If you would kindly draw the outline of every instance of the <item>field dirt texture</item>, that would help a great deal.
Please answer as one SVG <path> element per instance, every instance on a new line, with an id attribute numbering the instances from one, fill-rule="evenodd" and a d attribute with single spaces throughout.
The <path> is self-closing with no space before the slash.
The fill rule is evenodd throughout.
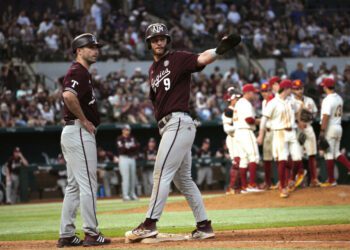
<path id="1" fill-rule="evenodd" d="M 245 230 L 236 230 L 216 232 L 216 238 L 200 241 L 185 241 L 161 242 L 154 244 L 144 244 L 140 243 L 126 244 L 123 238 L 112 238 L 112 244 L 98 247 L 98 249 L 108 248 L 109 249 L 139 249 L 146 248 L 150 249 L 183 248 L 189 249 L 198 248 L 257 248 L 255 249 L 282 248 L 330 249 L 350 249 L 350 224 L 348 225 L 332 225 L 310 226 Z M 313 206 L 350 204 L 350 186 L 338 186 L 338 187 L 319 189 L 321 188 L 309 188 L 298 190 L 292 193 L 288 199 L 280 199 L 277 191 L 239 195 L 219 196 L 204 200 L 207 210 L 226 209 L 257 208 L 267 208 Z M 56 241 L 48 241 L 16 241 L 0 242 L 0 249 L 56 249 Z M 188 211 L 189 207 L 185 201 L 169 203 L 166 207 L 166 211 Z M 123 210 L 122 213 L 146 212 L 147 207 L 133 209 Z M 87 249 L 78 247 L 73 249 Z M 215 231 L 215 220 L 213 226 Z"/>

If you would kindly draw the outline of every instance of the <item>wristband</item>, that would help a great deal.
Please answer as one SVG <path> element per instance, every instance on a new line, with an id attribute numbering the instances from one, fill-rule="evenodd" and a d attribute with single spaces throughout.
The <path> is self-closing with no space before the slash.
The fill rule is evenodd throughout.
<path id="1" fill-rule="evenodd" d="M 211 49 L 207 50 L 209 51 L 213 59 L 216 59 L 218 56 L 217 52 L 216 54 L 216 49 Z"/>

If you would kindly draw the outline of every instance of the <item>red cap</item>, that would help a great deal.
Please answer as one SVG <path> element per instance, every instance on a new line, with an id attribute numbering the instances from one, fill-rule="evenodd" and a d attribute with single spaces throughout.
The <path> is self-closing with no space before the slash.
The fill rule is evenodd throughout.
<path id="1" fill-rule="evenodd" d="M 335 85 L 335 83 L 334 79 L 330 78 L 324 78 L 321 83 L 321 86 L 324 87 L 334 87 Z"/>
<path id="2" fill-rule="evenodd" d="M 275 83 L 279 83 L 281 81 L 280 77 L 276 76 L 274 76 L 270 78 L 269 81 L 270 88 L 272 88 L 272 87 Z"/>
<path id="3" fill-rule="evenodd" d="M 298 80 L 294 80 L 293 83 L 293 89 L 303 88 L 303 82 L 301 80 L 297 79 Z"/>
<path id="4" fill-rule="evenodd" d="M 251 92 L 258 92 L 258 91 L 254 86 L 253 84 L 245 84 L 242 89 L 243 94 L 244 93 Z"/>
<path id="5" fill-rule="evenodd" d="M 292 88 L 292 82 L 288 79 L 284 79 L 286 80 L 282 80 L 279 84 L 280 89 L 283 89 Z"/>
<path id="6" fill-rule="evenodd" d="M 269 83 L 267 82 L 263 82 L 265 83 L 262 83 L 260 87 L 260 91 L 269 91 L 270 89 Z"/>

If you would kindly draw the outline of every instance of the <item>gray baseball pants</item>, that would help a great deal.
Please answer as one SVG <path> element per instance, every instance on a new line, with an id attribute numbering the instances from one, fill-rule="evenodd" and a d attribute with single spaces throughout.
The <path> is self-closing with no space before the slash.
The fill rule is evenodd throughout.
<path id="1" fill-rule="evenodd" d="M 196 222 L 207 220 L 207 216 L 200 191 L 192 179 L 191 174 L 191 166 L 192 162 L 191 149 L 196 133 L 196 128 L 191 117 L 185 113 L 181 112 L 172 113 L 172 117 L 160 131 L 162 137 L 160 143 L 155 163 L 153 177 L 154 183 L 148 211 L 146 215 L 147 218 L 156 219 L 160 218 L 164 208 L 168 195 L 171 181 L 173 181 L 176 186 L 186 198 L 187 201 L 193 212 Z"/>
<path id="2" fill-rule="evenodd" d="M 97 153 L 95 135 L 88 133 L 77 120 L 74 125 L 64 126 L 61 136 L 61 145 L 63 154 L 67 164 L 67 180 L 68 182 L 63 203 L 61 219 L 60 234 L 61 238 L 74 236 L 76 230 L 74 222 L 76 218 L 77 210 L 80 204 L 83 226 L 83 231 L 87 234 L 92 235 L 96 235 L 99 233 L 96 212 L 97 175 Z"/>
<path id="3" fill-rule="evenodd" d="M 122 179 L 122 193 L 123 199 L 135 198 L 136 196 L 135 192 L 136 186 L 136 181 L 137 177 L 136 172 L 136 161 L 134 158 L 124 155 L 120 155 L 119 160 L 119 169 Z"/>

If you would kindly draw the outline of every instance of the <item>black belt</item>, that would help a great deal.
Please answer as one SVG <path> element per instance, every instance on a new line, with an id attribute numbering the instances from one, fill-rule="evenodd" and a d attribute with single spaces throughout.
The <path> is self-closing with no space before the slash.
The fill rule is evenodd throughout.
<path id="1" fill-rule="evenodd" d="M 165 126 L 167 122 L 170 122 L 168 121 L 172 118 L 172 114 L 171 113 L 167 115 L 163 117 L 163 118 L 158 121 L 158 128 L 161 129 Z"/>
<path id="2" fill-rule="evenodd" d="M 75 120 L 68 120 L 70 121 L 65 121 L 65 122 L 64 126 L 75 125 Z"/>

